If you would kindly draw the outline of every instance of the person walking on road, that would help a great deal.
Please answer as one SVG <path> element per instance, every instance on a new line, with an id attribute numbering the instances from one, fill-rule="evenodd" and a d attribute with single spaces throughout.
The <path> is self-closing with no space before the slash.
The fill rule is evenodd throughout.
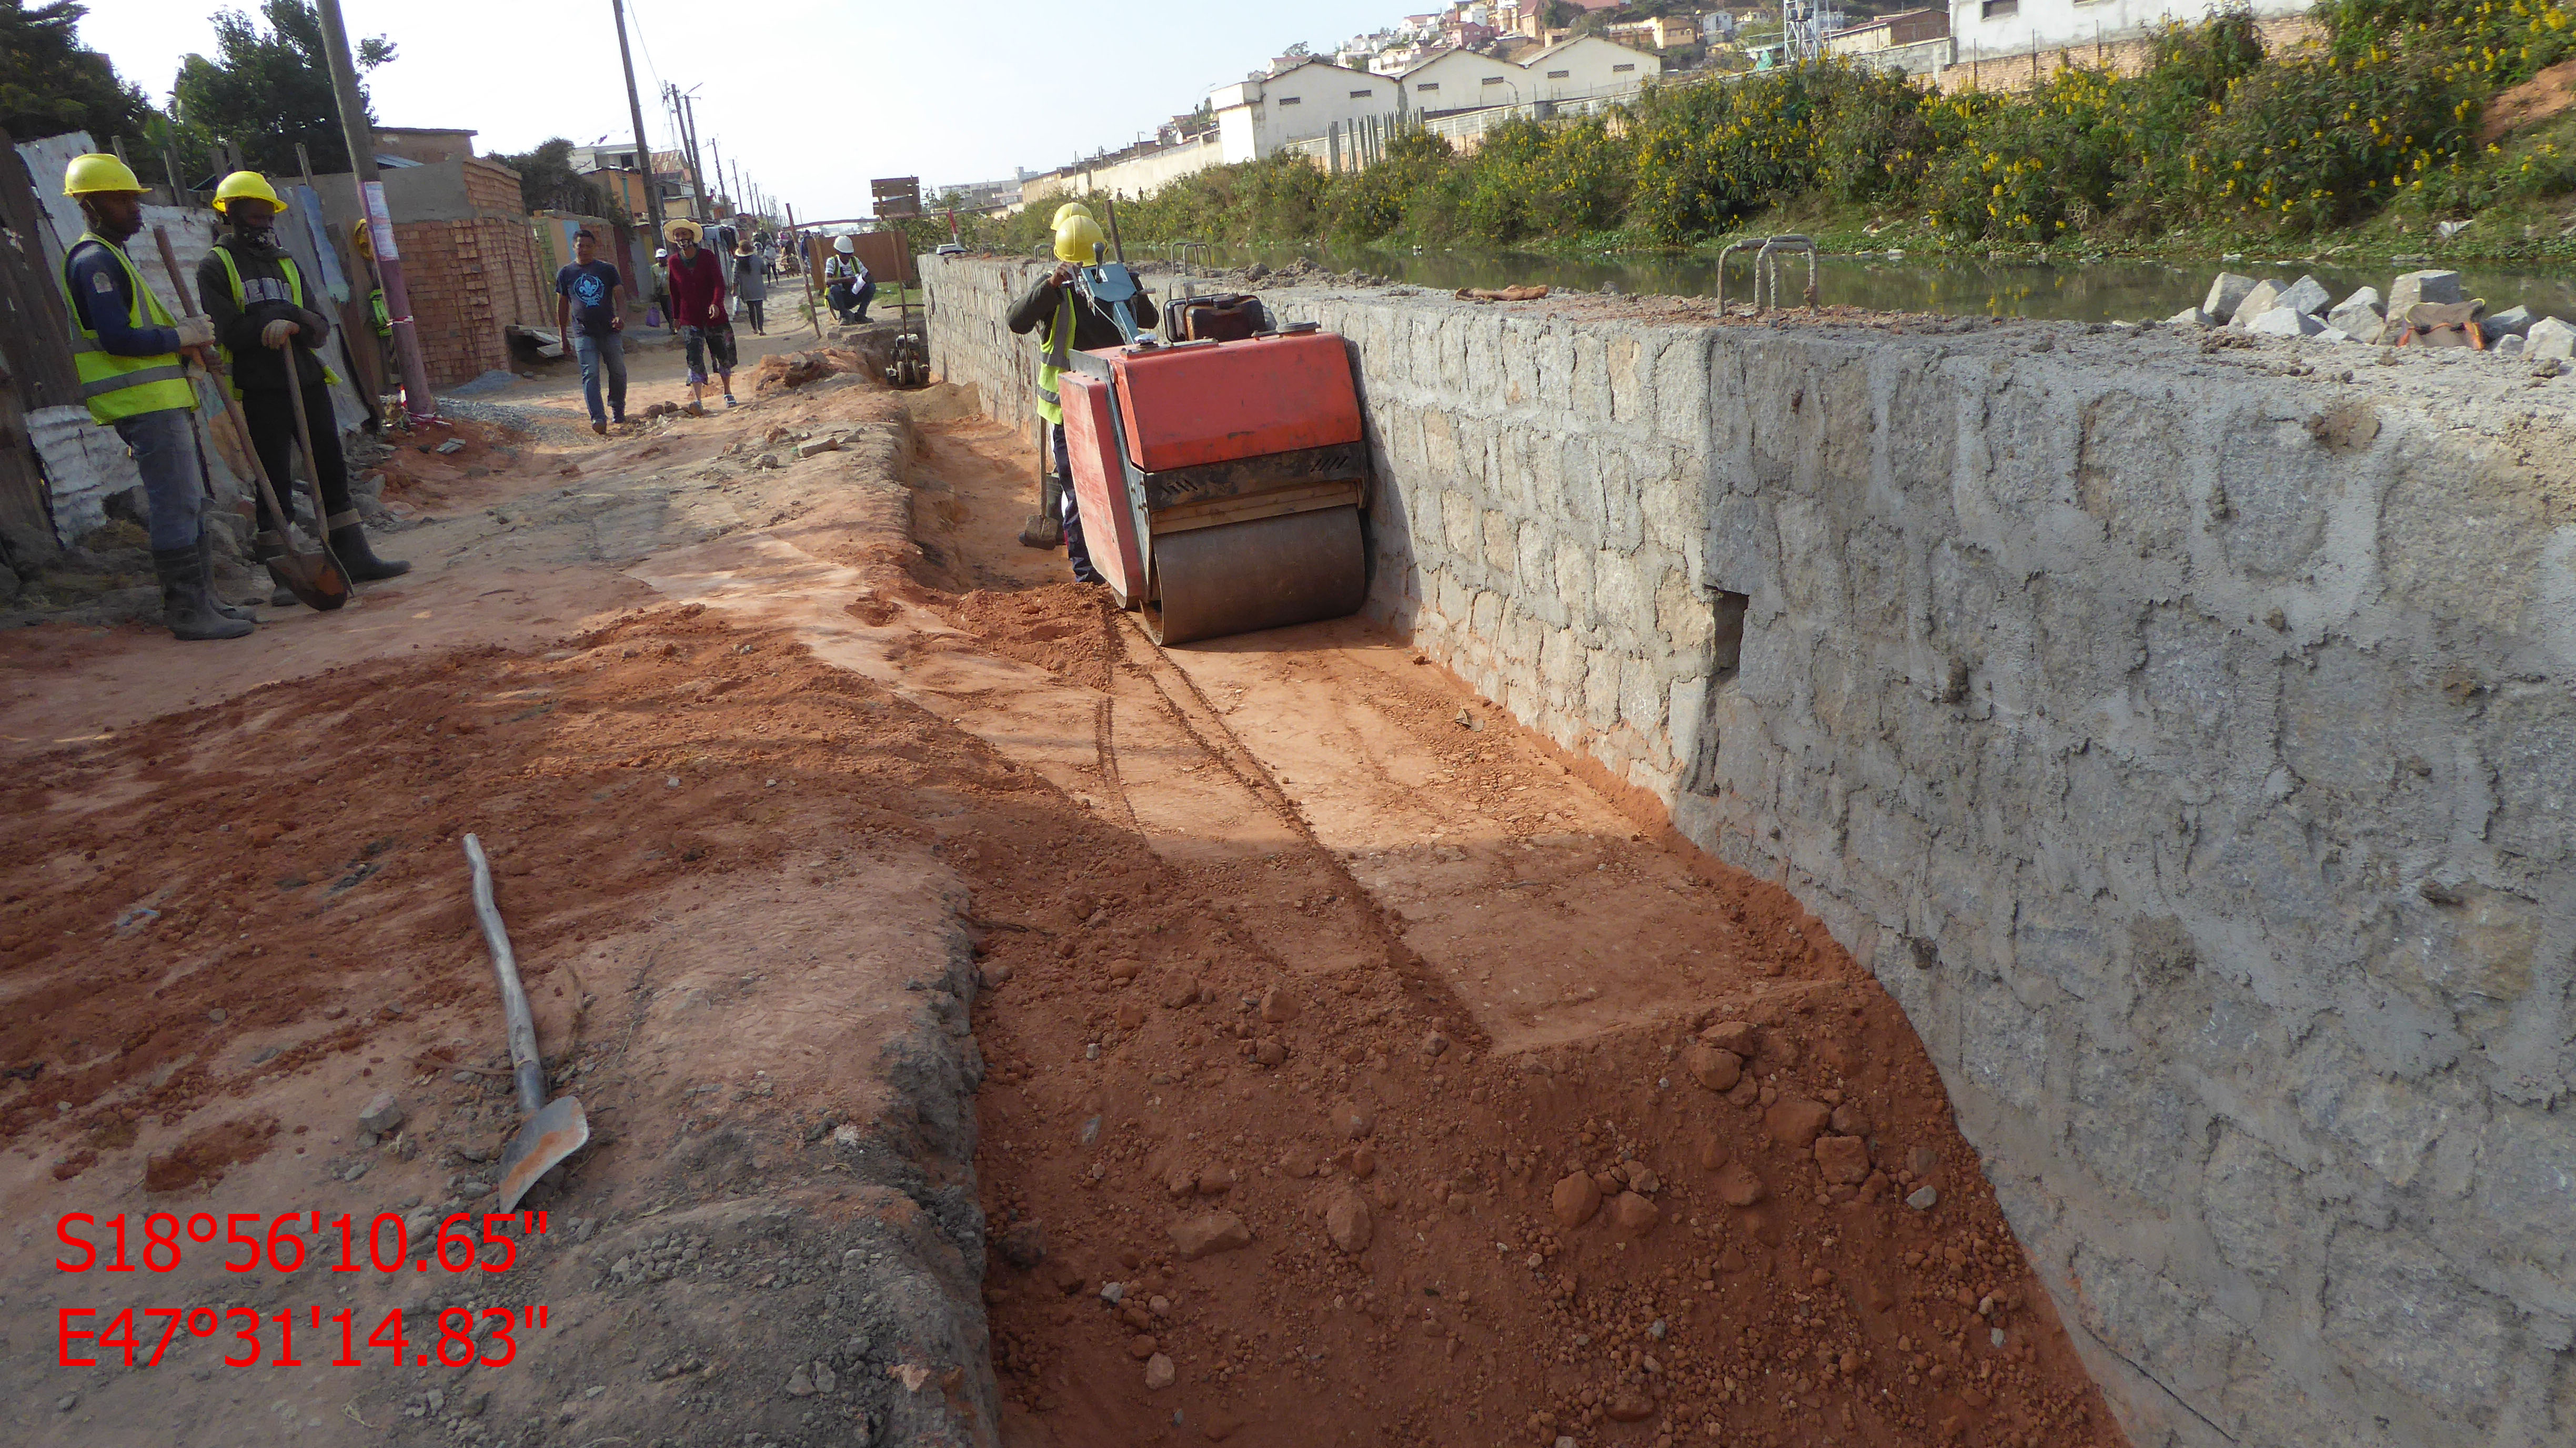
<path id="1" fill-rule="evenodd" d="M 669 253 L 666 248 L 657 248 L 654 254 L 648 285 L 648 325 L 659 324 L 671 330 L 676 336 L 677 322 L 671 317 L 667 267 Z"/>
<path id="2" fill-rule="evenodd" d="M 1089 559 L 1072 482 L 1058 378 L 1070 365 L 1070 353 L 1120 346 L 1126 340 L 1113 317 L 1084 295 L 1075 284 L 1081 267 L 1095 264 L 1106 237 L 1095 220 L 1068 207 L 1056 231 L 1054 249 L 1060 265 L 1023 295 L 1005 318 L 1010 332 L 1021 335 L 1036 334 L 1041 350 L 1037 385 L 1038 411 L 1050 428 L 1056 475 L 1060 482 L 1065 547 L 1075 580 L 1092 584 L 1104 581 Z M 1140 290 L 1129 306 L 1139 329 L 1152 329 L 1160 320 L 1152 301 Z"/>
<path id="3" fill-rule="evenodd" d="M 864 325 L 868 323 L 867 310 L 877 291 L 867 269 L 857 256 L 853 238 L 846 233 L 834 239 L 833 252 L 825 271 L 828 301 L 842 325 Z"/>
<path id="4" fill-rule="evenodd" d="M 728 407 L 738 405 L 730 390 L 730 378 L 736 363 L 735 336 L 726 317 L 727 281 L 725 261 L 699 243 L 699 230 L 691 223 L 679 221 L 670 224 L 667 235 L 672 244 L 667 269 L 674 327 L 679 328 L 686 349 L 691 409 L 703 413 L 702 398 L 712 368 Z"/>
<path id="5" fill-rule="evenodd" d="M 213 326 L 251 435 L 250 440 L 286 508 L 293 508 L 285 485 L 299 451 L 299 429 L 290 388 L 300 391 L 310 428 L 314 478 L 327 514 L 321 522 L 332 553 L 350 580 L 371 583 L 409 572 L 409 562 L 376 558 L 355 508 L 328 385 L 338 380 L 318 354 L 330 335 L 330 321 L 308 305 L 309 295 L 294 260 L 274 241 L 272 226 L 283 204 L 262 174 L 245 170 L 229 174 L 218 185 L 214 205 L 229 227 L 196 271 L 199 294 Z M 254 552 L 282 591 L 286 583 L 273 564 L 284 556 L 290 519 L 275 517 L 261 499 Z"/>
<path id="6" fill-rule="evenodd" d="M 739 245 L 734 260 L 734 291 L 755 335 L 766 335 L 763 312 L 766 294 L 766 278 L 764 264 L 751 242 L 746 240 Z"/>
<path id="7" fill-rule="evenodd" d="M 114 428 L 135 459 L 148 500 L 150 553 L 162 588 L 166 624 L 176 638 L 192 641 L 238 638 L 254 631 L 250 618 L 221 604 L 210 591 L 211 540 L 201 518 L 206 496 L 194 416 L 199 397 L 179 354 L 211 343 L 214 325 L 202 318 L 174 319 L 123 247 L 142 228 L 142 185 L 125 163 L 110 154 L 84 154 L 67 164 L 63 194 L 77 201 L 88 226 L 67 252 L 58 278 L 67 304 L 79 391 L 95 424 Z"/>
<path id="8" fill-rule="evenodd" d="M 559 331 L 571 342 L 579 363 L 591 430 L 603 435 L 611 423 L 623 425 L 628 376 L 623 350 L 624 286 L 616 266 L 598 259 L 597 237 L 585 227 L 575 233 L 575 262 L 560 269 L 556 280 Z M 603 410 L 602 373 L 606 376 L 606 406 Z"/>

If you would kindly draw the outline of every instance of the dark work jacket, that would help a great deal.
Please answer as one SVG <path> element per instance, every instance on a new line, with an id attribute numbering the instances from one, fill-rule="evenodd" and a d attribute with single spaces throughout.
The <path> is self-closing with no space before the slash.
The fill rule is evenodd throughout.
<path id="1" fill-rule="evenodd" d="M 222 259 L 210 254 L 200 265 L 196 279 L 200 300 L 213 324 L 217 341 L 230 350 L 236 386 L 244 393 L 282 393 L 286 386 L 283 351 L 267 348 L 259 338 L 267 322 L 282 318 L 296 322 L 302 330 L 290 342 L 302 381 L 309 387 L 324 381 L 324 365 L 314 350 L 329 339 L 330 323 L 321 312 L 289 302 L 283 250 L 264 238 L 256 245 L 232 231 L 215 243 L 233 257 L 242 279 L 247 305 L 236 305 Z M 321 280 L 308 274 L 302 277 L 305 302 L 315 303 Z"/>
<path id="2" fill-rule="evenodd" d="M 1007 324 L 1012 333 L 1044 335 L 1059 305 L 1058 289 L 1049 273 L 1016 303 L 1007 316 Z M 1108 312 L 1089 304 L 1078 287 L 1075 291 L 1075 334 L 1070 348 L 1085 351 L 1121 346 L 1126 341 Z M 1159 315 L 1151 299 L 1143 291 L 1140 282 L 1139 293 L 1129 306 L 1140 334 L 1159 325 Z"/>

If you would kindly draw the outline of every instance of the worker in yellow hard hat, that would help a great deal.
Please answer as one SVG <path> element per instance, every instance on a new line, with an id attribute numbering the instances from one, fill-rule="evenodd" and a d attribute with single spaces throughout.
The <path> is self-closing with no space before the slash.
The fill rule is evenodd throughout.
<path id="1" fill-rule="evenodd" d="M 211 591 L 211 541 L 201 515 L 207 497 L 194 413 L 199 398 L 179 354 L 211 343 L 214 331 L 204 318 L 175 319 L 124 248 L 142 228 L 142 184 L 127 165 L 112 154 L 85 154 L 67 165 L 63 194 L 77 200 L 88 226 L 66 254 L 59 277 L 70 318 L 80 392 L 94 422 L 115 428 L 135 459 L 148 498 L 150 547 L 164 599 L 166 625 L 181 640 L 240 638 L 254 628 L 247 616 L 222 604 Z"/>
<path id="2" fill-rule="evenodd" d="M 333 555 L 351 581 L 370 582 L 401 576 L 411 565 L 375 556 L 354 503 L 328 386 L 337 380 L 318 351 L 330 337 L 330 320 L 317 309 L 296 262 L 275 240 L 273 227 L 284 204 L 265 176 L 245 169 L 220 180 L 213 205 L 228 225 L 198 269 L 196 282 L 224 353 L 254 447 L 285 505 L 299 447 L 296 411 L 288 389 L 300 389 L 310 427 L 313 469 L 326 515 L 321 521 Z M 270 566 L 278 605 L 294 601 L 274 566 L 285 555 L 289 520 L 275 517 L 262 499 L 253 556 Z"/>
<path id="3" fill-rule="evenodd" d="M 1050 428 L 1056 469 L 1050 489 L 1059 492 L 1064 542 L 1074 578 L 1085 583 L 1103 581 L 1091 562 L 1081 534 L 1078 506 L 1071 488 L 1059 384 L 1060 373 L 1070 365 L 1070 353 L 1120 346 L 1127 340 L 1112 316 L 1075 285 L 1080 268 L 1099 264 L 1107 240 L 1099 224 L 1085 212 L 1060 208 L 1053 249 L 1059 264 L 1020 298 L 1006 317 L 1012 333 L 1038 336 L 1040 359 L 1037 386 L 1038 410 Z M 1150 330 L 1159 320 L 1151 299 L 1139 291 L 1130 305 L 1138 327 Z"/>

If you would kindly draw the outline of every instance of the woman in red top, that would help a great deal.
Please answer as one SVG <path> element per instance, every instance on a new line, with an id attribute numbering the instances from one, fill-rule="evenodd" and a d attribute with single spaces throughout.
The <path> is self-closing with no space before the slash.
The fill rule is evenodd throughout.
<path id="1" fill-rule="evenodd" d="M 729 387 L 737 356 L 735 340 L 727 315 L 726 264 L 711 250 L 700 246 L 698 228 L 684 221 L 669 224 L 670 256 L 666 262 L 673 324 L 681 329 L 686 348 L 692 411 L 702 411 L 700 401 L 711 362 L 729 408 L 738 404 Z"/>

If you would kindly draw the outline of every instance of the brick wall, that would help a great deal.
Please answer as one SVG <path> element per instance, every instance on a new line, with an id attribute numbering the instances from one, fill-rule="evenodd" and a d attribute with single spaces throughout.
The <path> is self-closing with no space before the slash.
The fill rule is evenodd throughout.
<path id="1" fill-rule="evenodd" d="M 511 365 L 505 327 L 551 327 L 550 279 L 530 222 L 521 210 L 518 176 L 508 168 L 477 158 L 463 163 L 467 194 L 479 213 L 472 219 L 396 223 L 396 230 L 424 364 L 432 387 L 450 386 Z"/>
<path id="2" fill-rule="evenodd" d="M 464 162 L 463 170 L 468 199 L 477 211 L 524 214 L 519 174 L 509 168 L 483 158 L 474 158 Z"/>
<path id="3" fill-rule="evenodd" d="M 471 220 L 403 223 L 396 226 L 416 329 L 430 383 L 438 388 L 470 380 L 486 371 L 511 366 L 505 326 L 551 326 L 551 310 L 546 304 L 534 237 L 524 217 L 488 216 Z"/>

